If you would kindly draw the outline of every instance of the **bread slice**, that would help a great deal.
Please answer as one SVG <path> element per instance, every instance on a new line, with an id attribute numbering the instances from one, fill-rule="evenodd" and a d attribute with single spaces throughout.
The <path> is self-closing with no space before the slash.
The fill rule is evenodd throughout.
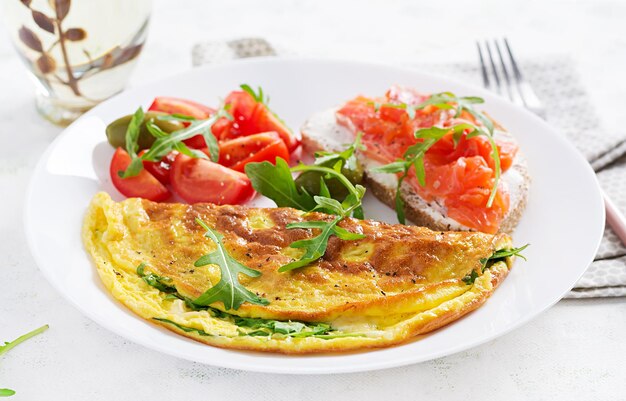
<path id="1" fill-rule="evenodd" d="M 319 150 L 338 151 L 345 149 L 346 145 L 354 141 L 354 134 L 348 129 L 336 123 L 336 109 L 332 108 L 312 115 L 305 123 L 301 129 L 304 150 L 311 153 Z M 434 230 L 440 230 L 471 231 L 472 229 L 447 216 L 445 207 L 439 201 L 427 202 L 414 192 L 409 183 L 404 182 L 401 189 L 401 194 L 405 202 L 405 212 L 407 219 L 417 225 L 429 227 Z M 499 232 L 511 233 L 519 222 L 527 203 L 530 180 L 526 162 L 523 156 L 518 152 L 512 166 L 502 175 L 501 180 L 508 188 L 510 196 L 510 209 L 501 224 Z M 378 199 L 395 209 L 395 195 L 397 183 L 397 178 L 394 174 L 376 173 L 371 171 L 382 164 L 360 153 L 359 158 L 365 169 L 365 184 Z M 498 125 L 496 132 L 496 138 L 503 141 L 515 141 L 514 137 Z"/>

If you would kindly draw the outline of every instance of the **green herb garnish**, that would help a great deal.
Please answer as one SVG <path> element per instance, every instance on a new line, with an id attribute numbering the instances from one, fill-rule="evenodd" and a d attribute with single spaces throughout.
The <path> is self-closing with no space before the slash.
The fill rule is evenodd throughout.
<path id="1" fill-rule="evenodd" d="M 527 244 L 523 246 L 518 248 L 505 249 L 501 249 L 496 251 L 488 258 L 484 258 L 480 259 L 481 266 L 481 273 L 483 273 L 487 268 L 491 267 L 494 263 L 505 260 L 507 257 L 516 256 L 526 260 L 528 260 L 520 253 L 527 248 L 531 244 Z M 472 270 L 469 274 L 463 277 L 462 280 L 465 284 L 473 284 L 479 275 L 476 270 Z"/>
<path id="2" fill-rule="evenodd" d="M 169 278 L 160 276 L 153 273 L 145 273 L 145 263 L 141 263 L 136 270 L 137 273 L 143 280 L 147 284 L 163 292 L 168 293 L 177 293 L 177 290 L 173 284 L 172 280 Z"/>
<path id="3" fill-rule="evenodd" d="M 233 119 L 223 107 L 209 118 L 201 120 L 191 120 L 187 117 L 183 118 L 179 115 L 168 118 L 190 122 L 189 126 L 168 134 L 164 132 L 153 122 L 149 122 L 146 126 L 148 130 L 156 139 L 149 149 L 141 156 L 137 155 L 139 131 L 144 115 L 143 111 L 140 107 L 133 116 L 127 130 L 126 137 L 126 149 L 131 157 L 131 162 L 126 170 L 118 172 L 119 176 L 123 178 L 133 177 L 139 174 L 143 168 L 143 161 L 157 162 L 170 152 L 176 150 L 192 157 L 207 158 L 199 151 L 190 149 L 182 142 L 197 135 L 202 135 L 207 145 L 212 160 L 216 162 L 219 158 L 219 147 L 217 141 L 211 130 L 212 126 L 221 118 Z"/>
<path id="4" fill-rule="evenodd" d="M 305 211 L 309 211 L 316 207 L 316 203 L 311 195 L 301 190 L 297 187 L 293 178 L 291 169 L 285 160 L 281 158 L 276 158 L 276 165 L 266 161 L 258 163 L 248 163 L 245 167 L 245 172 L 251 181 L 252 185 L 256 191 L 273 200 L 278 207 L 290 207 Z"/>
<path id="5" fill-rule="evenodd" d="M 151 319 L 161 322 L 167 323 L 172 325 L 176 327 L 185 332 L 194 332 L 202 336 L 213 336 L 212 334 L 208 333 L 203 330 L 189 327 L 181 325 L 168 319 L 154 317 Z"/>
<path id="6" fill-rule="evenodd" d="M 125 172 L 119 171 L 118 175 L 123 178 L 131 177 L 138 174 L 143 168 L 142 159 L 138 156 L 137 152 L 139 148 L 138 142 L 141 126 L 143 124 L 144 116 L 144 111 L 140 106 L 133 115 L 128 125 L 125 137 L 125 145 L 127 153 L 131 158 L 131 162 Z"/>
<path id="7" fill-rule="evenodd" d="M 6 353 L 18 345 L 37 335 L 42 333 L 50 327 L 47 324 L 38 328 L 19 337 L 11 342 L 6 342 L 0 346 L 0 356 Z M 16 392 L 10 389 L 0 389 L 0 397 L 8 397 L 14 395 Z"/>
<path id="8" fill-rule="evenodd" d="M 401 159 L 378 168 L 373 171 L 384 173 L 403 173 L 398 180 L 395 201 L 396 212 L 400 223 L 404 224 L 406 220 L 404 212 L 405 203 L 401 194 L 401 185 L 413 166 L 419 185 L 425 186 L 424 153 L 448 133 L 452 132 L 454 143 L 457 145 L 464 131 L 469 131 L 467 138 L 482 135 L 486 137 L 492 148 L 491 156 L 494 162 L 494 182 L 486 207 L 491 207 L 496 195 L 501 173 L 499 153 L 494 137 L 494 124 L 486 115 L 474 109 L 473 104 L 485 103 L 483 99 L 478 97 L 458 97 L 449 91 L 431 95 L 426 101 L 414 106 L 401 103 L 374 104 L 375 110 L 383 106 L 403 109 L 407 111 L 410 118 L 414 118 L 416 110 L 420 110 L 430 105 L 446 110 L 455 109 L 455 118 L 459 118 L 464 111 L 468 113 L 481 123 L 480 125 L 464 123 L 449 127 L 433 127 L 417 130 L 414 137 L 423 141 L 408 148 Z"/>
<path id="9" fill-rule="evenodd" d="M 195 311 L 203 310 L 207 310 L 214 316 L 218 316 L 224 312 L 222 312 L 214 308 L 208 306 L 198 305 L 190 298 L 182 295 L 175 286 L 171 278 L 160 276 L 154 273 L 145 273 L 145 263 L 141 263 L 136 270 L 137 274 L 142 278 L 145 283 L 167 294 L 164 299 L 174 300 L 177 299 L 184 301 L 187 307 Z"/>
<path id="10" fill-rule="evenodd" d="M 204 152 L 196 149 L 190 149 L 183 141 L 173 144 L 173 149 L 181 153 L 190 157 L 195 158 L 210 159 Z M 151 120 L 145 124 L 147 129 L 155 138 L 166 138 L 169 134 L 165 132 L 157 125 Z"/>
<path id="11" fill-rule="evenodd" d="M 279 268 L 280 273 L 303 267 L 319 259 L 325 254 L 328 244 L 329 238 L 334 235 L 343 240 L 356 240 L 364 238 L 363 234 L 352 233 L 338 226 L 339 221 L 351 216 L 358 218 L 363 218 L 362 204 L 365 188 L 359 184 L 355 185 L 344 175 L 343 170 L 346 166 L 357 165 L 355 151 L 361 147 L 359 134 L 355 142 L 342 152 L 318 152 L 313 166 L 301 164 L 292 168 L 282 158 L 277 158 L 275 166 L 268 162 L 246 164 L 245 171 L 256 191 L 273 200 L 280 207 L 291 207 L 308 212 L 317 211 L 337 216 L 332 221 L 309 221 L 287 224 L 287 229 L 313 229 L 320 230 L 319 234 L 315 237 L 293 242 L 289 247 L 303 249 L 304 253 L 301 258 Z M 320 195 L 311 194 L 298 184 L 293 178 L 292 173 L 318 173 L 320 178 L 319 189 Z M 348 195 L 340 201 L 333 198 L 326 183 L 333 179 L 346 189 Z"/>
<path id="12" fill-rule="evenodd" d="M 495 252 L 488 260 L 494 262 L 505 259 L 507 257 L 516 256 L 521 258 L 526 261 L 526 257 L 520 253 L 527 248 L 531 244 L 527 244 L 521 247 L 509 249 L 502 249 Z"/>
<path id="13" fill-rule="evenodd" d="M 219 266 L 221 274 L 220 281 L 214 286 L 209 289 L 199 297 L 193 301 L 195 304 L 204 306 L 218 301 L 222 301 L 226 310 L 234 309 L 237 310 L 243 302 L 248 302 L 259 305 L 266 305 L 270 302 L 258 296 L 247 289 L 239 282 L 238 275 L 240 273 L 252 277 L 259 277 L 262 273 L 244 265 L 239 262 L 228 253 L 222 241 L 223 235 L 209 227 L 206 223 L 199 219 L 195 221 L 206 230 L 205 236 L 213 241 L 217 247 L 216 250 L 199 258 L 193 265 L 199 267 L 211 264 Z"/>
<path id="14" fill-rule="evenodd" d="M 465 284 L 469 285 L 474 283 L 475 281 L 479 276 L 476 270 L 472 270 L 469 274 L 463 277 L 462 280 Z"/>
<path id="15" fill-rule="evenodd" d="M 255 92 L 253 88 L 250 85 L 246 84 L 242 84 L 241 83 L 240 88 L 252 96 L 257 102 L 265 104 L 266 105 L 266 107 L 269 102 L 269 97 L 265 97 L 262 87 L 258 87 L 258 92 Z"/>
<path id="16" fill-rule="evenodd" d="M 238 326 L 253 329 L 252 331 L 241 331 L 240 335 L 265 336 L 269 336 L 273 334 L 280 334 L 286 336 L 298 338 L 328 334 L 333 330 L 329 324 L 323 323 L 308 323 L 296 321 L 281 321 L 268 319 L 254 318 L 249 318 L 234 316 L 234 323 Z"/>
<path id="17" fill-rule="evenodd" d="M 352 336 L 357 337 L 365 336 L 363 334 L 335 333 L 333 328 L 328 323 L 312 323 L 296 321 L 282 321 L 270 319 L 240 317 L 208 306 L 202 306 L 196 305 L 188 298 L 179 293 L 170 278 L 159 276 L 153 273 L 144 273 L 145 264 L 141 264 L 137 269 L 138 275 L 149 285 L 165 293 L 164 299 L 170 298 L 184 300 L 187 306 L 193 310 L 206 310 L 214 317 L 230 321 L 240 328 L 239 335 L 258 336 L 269 336 L 276 334 L 297 338 L 313 336 L 319 338 L 328 339 Z M 211 334 L 199 329 L 181 325 L 168 319 L 153 317 L 154 320 L 170 324 L 186 332 L 194 332 L 203 336 L 213 336 Z"/>
<path id="18" fill-rule="evenodd" d="M 287 162 L 281 158 L 277 158 L 275 165 L 269 162 L 249 163 L 245 166 L 245 172 L 251 181 L 255 190 L 274 201 L 278 207 L 290 207 L 308 212 L 314 209 L 320 210 L 319 206 L 315 199 L 316 194 L 326 198 L 332 198 L 327 184 L 332 180 L 336 181 L 347 190 L 348 195 L 354 186 L 344 174 L 345 170 L 357 170 L 357 159 L 355 153 L 356 149 L 362 149 L 359 133 L 354 143 L 341 152 L 317 152 L 315 161 L 313 165 L 299 165 L 290 169 Z M 316 173 L 320 176 L 319 193 L 313 193 L 305 188 L 299 180 L 307 173 Z M 361 219 L 362 210 L 357 207 L 353 216 Z M 297 181 L 293 179 L 293 173 L 302 173 Z"/>
<path id="19" fill-rule="evenodd" d="M 365 235 L 351 232 L 342 228 L 337 225 L 343 219 L 350 216 L 356 209 L 361 207 L 362 198 L 365 192 L 365 188 L 359 185 L 355 186 L 350 185 L 351 193 L 342 203 L 334 199 L 318 196 L 313 197 L 318 206 L 312 210 L 322 209 L 338 216 L 330 221 L 307 221 L 288 224 L 286 227 L 289 229 L 301 228 L 299 229 L 317 229 L 321 232 L 315 237 L 297 241 L 290 244 L 290 248 L 305 249 L 304 254 L 297 260 L 280 267 L 278 272 L 284 272 L 300 268 L 308 265 L 318 260 L 325 254 L 330 237 L 334 235 L 343 240 L 358 240 L 366 237 Z M 316 166 L 301 166 L 309 168 L 326 169 L 330 171 L 334 170 Z M 344 177 L 345 181 L 350 182 Z"/>

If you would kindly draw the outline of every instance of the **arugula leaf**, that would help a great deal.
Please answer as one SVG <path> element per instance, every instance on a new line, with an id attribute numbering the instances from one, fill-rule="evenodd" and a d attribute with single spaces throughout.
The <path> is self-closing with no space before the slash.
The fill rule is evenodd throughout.
<path id="1" fill-rule="evenodd" d="M 251 277 L 259 277 L 261 273 L 242 264 L 232 257 L 226 250 L 222 241 L 223 237 L 219 232 L 215 231 L 204 222 L 197 218 L 196 222 L 206 230 L 205 236 L 213 241 L 218 249 L 199 258 L 193 265 L 197 267 L 214 264 L 219 266 L 221 273 L 221 277 L 219 282 L 193 301 L 195 304 L 204 306 L 218 301 L 222 301 L 226 310 L 234 309 L 236 310 L 240 307 L 242 303 L 247 302 L 259 305 L 266 305 L 270 302 L 256 295 L 241 285 L 238 278 L 238 274 L 241 273 Z"/>
<path id="2" fill-rule="evenodd" d="M 173 150 L 177 150 L 182 153 L 195 157 L 206 158 L 200 154 L 201 152 L 189 149 L 182 141 L 197 135 L 202 135 L 206 142 L 211 156 L 211 160 L 216 161 L 219 159 L 219 147 L 216 139 L 212 133 L 211 128 L 220 118 L 230 116 L 226 110 L 222 108 L 215 115 L 203 120 L 192 120 L 188 127 L 166 134 L 151 122 L 147 125 L 148 130 L 156 139 L 150 148 L 141 157 L 137 156 L 135 151 L 131 154 L 131 162 L 128 168 L 123 172 L 117 172 L 123 178 L 133 177 L 139 174 L 143 168 L 143 161 L 149 161 L 156 162 L 162 159 L 166 155 Z M 137 148 L 138 128 L 136 135 L 133 121 L 141 115 L 143 115 L 143 111 L 138 110 L 132 119 L 127 132 L 127 150 Z M 180 116 L 170 118 L 180 119 Z M 166 116 L 160 116 L 161 119 Z"/>
<path id="3" fill-rule="evenodd" d="M 363 218 L 362 199 L 366 189 L 360 185 L 353 185 L 350 181 L 342 172 L 342 168 L 348 163 L 357 163 L 355 150 L 360 148 L 360 133 L 353 144 L 342 152 L 317 152 L 315 164 L 311 165 L 301 164 L 290 169 L 286 161 L 276 158 L 276 166 L 268 162 L 246 164 L 245 171 L 256 191 L 273 200 L 280 207 L 293 207 L 308 212 L 317 211 L 338 216 L 331 221 L 313 221 L 288 224 L 286 228 L 291 229 L 298 228 L 319 229 L 320 233 L 315 237 L 293 242 L 290 247 L 304 250 L 304 254 L 299 259 L 280 267 L 279 271 L 284 272 L 303 267 L 319 259 L 325 254 L 329 239 L 333 235 L 343 240 L 355 240 L 365 238 L 362 234 L 352 233 L 336 225 L 343 219 L 352 215 L 358 218 Z M 297 172 L 307 173 L 312 172 L 320 175 L 320 195 L 310 195 L 303 187 L 299 189 L 291 174 Z M 342 202 L 332 198 L 325 181 L 329 179 L 336 180 L 347 189 L 348 194 Z"/>
<path id="4" fill-rule="evenodd" d="M 177 113 L 173 113 L 175 114 L 161 115 L 157 117 L 160 120 L 167 121 L 171 121 L 188 122 L 198 120 L 195 117 L 183 114 Z"/>
<path id="5" fill-rule="evenodd" d="M 357 333 L 335 333 L 329 324 L 321 323 L 316 324 L 293 321 L 279 321 L 267 319 L 253 318 L 244 318 L 230 315 L 236 325 L 243 328 L 252 328 L 252 331 L 239 330 L 239 336 L 259 336 L 268 337 L 276 334 L 280 334 L 287 337 L 298 338 L 312 337 L 324 339 L 328 339 L 348 337 L 365 337 L 365 334 Z M 154 317 L 153 320 L 170 324 L 186 332 L 194 332 L 202 336 L 215 336 L 212 334 L 208 333 L 203 330 L 181 325 L 168 319 Z"/>
<path id="6" fill-rule="evenodd" d="M 140 106 L 133 115 L 130 121 L 125 135 L 125 139 L 126 149 L 128 153 L 132 157 L 137 155 L 137 151 L 139 147 L 138 143 L 138 139 L 140 134 L 141 125 L 144 119 L 144 111 Z"/>
<path id="7" fill-rule="evenodd" d="M 262 103 L 266 105 L 269 101 L 269 98 L 265 98 L 264 95 L 262 87 L 258 87 L 258 93 L 254 91 L 254 90 L 250 85 L 246 84 L 242 84 L 241 83 L 240 88 L 252 96 L 257 102 Z"/>
<path id="8" fill-rule="evenodd" d="M 143 167 L 142 161 L 137 154 L 137 150 L 139 149 L 138 141 L 142 124 L 144 119 L 144 111 L 140 106 L 133 115 L 126 130 L 125 139 L 125 146 L 127 152 L 131 158 L 131 162 L 124 172 L 120 171 L 117 173 L 120 177 L 125 178 L 139 174 L 139 173 Z"/>
<path id="9" fill-rule="evenodd" d="M 219 145 L 210 128 L 207 128 L 200 132 L 204 139 L 210 154 L 210 159 L 216 163 L 219 159 Z M 192 122 L 199 121 L 195 117 L 176 113 L 169 115 L 159 116 L 158 119 L 169 121 Z M 232 116 L 227 111 L 228 106 L 222 105 L 217 114 L 230 120 L 232 120 Z M 182 152 L 178 149 L 175 149 L 191 157 L 198 157 L 203 158 L 200 154 L 204 155 L 204 153 L 196 150 L 190 150 L 190 153 L 195 153 L 195 156 Z M 184 142 L 179 144 L 184 146 Z"/>
<path id="10" fill-rule="evenodd" d="M 0 389 L 0 397 L 7 397 L 15 395 L 17 393 L 13 390 L 9 389 L 4 388 L 6 389 Z"/>
<path id="11" fill-rule="evenodd" d="M 503 249 L 497 250 L 488 258 L 484 258 L 480 259 L 482 267 L 481 272 L 483 272 L 493 264 L 493 263 L 504 260 L 505 258 L 513 256 L 517 256 L 525 260 L 528 260 L 520 253 L 527 248 L 531 244 L 527 244 L 519 248 Z M 479 276 L 476 270 L 472 270 L 469 274 L 463 277 L 462 280 L 465 284 L 473 284 Z"/>
<path id="12" fill-rule="evenodd" d="M 331 222 L 316 222 L 319 223 L 325 223 L 321 227 L 321 233 L 315 237 L 303 240 L 296 241 L 290 244 L 290 248 L 302 248 L 306 250 L 299 260 L 284 265 L 279 268 L 279 272 L 285 272 L 306 266 L 322 257 L 325 254 L 330 236 L 334 233 L 334 229 L 337 223 L 342 219 L 340 215 Z M 287 228 L 295 228 L 295 226 L 287 225 Z"/>
<path id="13" fill-rule="evenodd" d="M 287 162 L 281 158 L 276 158 L 276 165 L 266 161 L 259 163 L 248 163 L 245 167 L 245 173 L 251 181 L 255 190 L 265 196 L 273 200 L 278 207 L 291 207 L 305 211 L 311 211 L 316 205 L 313 196 L 298 190 Z"/>
<path id="14" fill-rule="evenodd" d="M 356 150 L 364 150 L 365 146 L 361 142 L 363 133 L 358 131 L 354 142 L 346 149 L 340 152 L 335 152 L 319 151 L 315 153 L 315 158 L 314 165 L 324 165 L 327 163 L 335 163 L 339 161 L 344 162 L 349 169 L 355 169 L 357 163 Z"/>
<path id="15" fill-rule="evenodd" d="M 213 334 L 208 333 L 203 330 L 189 327 L 181 325 L 173 321 L 164 318 L 160 318 L 154 317 L 151 319 L 161 322 L 167 323 L 172 325 L 176 327 L 185 332 L 194 332 L 202 336 L 213 336 Z"/>
<path id="16" fill-rule="evenodd" d="M 5 342 L 4 345 L 0 345 L 0 355 L 5 354 L 18 345 L 37 335 L 42 333 L 50 327 L 46 324 L 46 325 L 40 327 L 25 334 L 10 342 Z M 0 397 L 8 397 L 13 395 L 17 392 L 11 389 L 3 388 L 5 389 L 0 389 Z"/>
<path id="17" fill-rule="evenodd" d="M 323 323 L 308 323 L 296 321 L 280 321 L 268 319 L 254 318 L 248 318 L 235 316 L 234 321 L 237 326 L 253 329 L 255 331 L 241 331 L 239 335 L 269 336 L 273 334 L 280 334 L 291 337 L 298 338 L 313 336 L 326 335 L 334 331 L 329 324 Z"/>
<path id="18" fill-rule="evenodd" d="M 199 134 L 204 134 L 208 130 L 210 134 L 211 127 L 224 115 L 220 110 L 217 113 L 207 119 L 194 121 L 188 127 L 173 132 L 166 137 L 157 138 L 149 150 L 142 156 L 143 160 L 152 161 L 157 161 L 159 160 L 173 150 L 176 144 Z"/>
<path id="19" fill-rule="evenodd" d="M 42 333 L 50 327 L 46 324 L 46 325 L 40 327 L 19 337 L 11 342 L 6 342 L 0 346 L 0 356 L 6 353 L 16 346 L 37 335 Z"/>
<path id="20" fill-rule="evenodd" d="M 169 297 L 188 301 L 187 306 L 193 310 L 208 310 L 213 317 L 228 320 L 240 327 L 254 329 L 251 331 L 239 331 L 240 335 L 255 336 L 270 336 L 274 334 L 280 334 L 291 337 L 300 338 L 314 336 L 318 338 L 328 339 L 344 337 L 361 337 L 365 334 L 353 333 L 335 333 L 333 328 L 328 323 L 311 323 L 295 321 L 282 321 L 270 319 L 242 317 L 218 310 L 207 306 L 203 307 L 195 305 L 187 298 L 178 293 L 174 286 L 160 286 L 160 282 L 168 283 L 172 281 L 170 278 L 153 275 L 158 279 L 145 281 L 150 285 L 166 293 L 165 300 Z M 153 317 L 154 320 L 174 325 L 178 328 L 186 332 L 195 332 L 203 336 L 213 336 L 211 334 L 199 329 L 185 326 L 164 318 Z M 142 264 L 137 269 L 138 274 L 145 280 L 145 275 Z M 312 223 L 316 222 L 303 222 L 297 224 Z M 177 292 L 169 292 L 172 289 Z"/>
<path id="21" fill-rule="evenodd" d="M 472 270 L 469 274 L 463 277 L 462 280 L 465 284 L 469 285 L 474 283 L 475 281 L 479 276 L 476 270 Z"/>
<path id="22" fill-rule="evenodd" d="M 518 248 L 504 249 L 497 250 L 489 259 L 491 261 L 496 261 L 501 260 L 507 257 L 516 256 L 526 260 L 525 256 L 521 255 L 521 252 L 527 248 L 531 244 L 527 244 L 523 246 Z"/>
<path id="23" fill-rule="evenodd" d="M 317 236 L 294 242 L 290 244 L 291 248 L 301 249 L 305 250 L 304 254 L 297 260 L 284 265 L 279 268 L 278 272 L 285 272 L 304 267 L 319 259 L 325 254 L 330 237 L 334 235 L 343 240 L 356 240 L 365 238 L 365 234 L 353 233 L 336 225 L 343 219 L 348 216 L 357 208 L 361 207 L 361 200 L 366 190 L 361 186 L 357 185 L 343 203 L 333 199 L 317 196 L 314 199 L 318 206 L 337 215 L 337 217 L 331 221 L 311 221 L 291 223 L 286 226 L 289 229 L 299 228 L 316 229 L 322 230 Z M 324 167 L 316 167 L 319 169 L 327 169 Z"/>
<path id="24" fill-rule="evenodd" d="M 174 144 L 173 149 L 181 153 L 193 158 L 199 158 L 208 159 L 207 155 L 203 152 L 196 149 L 192 149 L 188 148 L 184 142 L 181 142 Z M 157 125 L 151 120 L 146 125 L 147 130 L 156 138 L 166 138 L 169 134 L 165 132 Z"/>
<path id="25" fill-rule="evenodd" d="M 146 263 L 141 263 L 136 270 L 137 273 L 143 280 L 147 284 L 163 292 L 168 293 L 176 293 L 177 291 L 176 287 L 172 283 L 173 281 L 169 278 L 160 276 L 153 273 L 144 273 Z"/>

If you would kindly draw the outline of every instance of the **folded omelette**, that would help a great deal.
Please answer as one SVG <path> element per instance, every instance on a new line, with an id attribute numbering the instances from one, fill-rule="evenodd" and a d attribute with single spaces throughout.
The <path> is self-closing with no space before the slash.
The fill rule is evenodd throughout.
<path id="1" fill-rule="evenodd" d="M 290 208 L 255 208 L 201 204 L 156 203 L 134 198 L 115 203 L 106 193 L 99 193 L 93 199 L 84 220 L 83 240 L 101 279 L 114 298 L 140 316 L 175 332 L 201 342 L 218 347 L 288 353 L 334 352 L 388 346 L 404 342 L 448 324 L 480 306 L 503 280 L 511 267 L 512 256 L 496 257 L 496 251 L 511 248 L 511 238 L 503 234 L 494 235 L 472 232 L 439 232 L 415 226 L 394 225 L 368 220 L 344 219 L 338 225 L 350 232 L 364 234 L 363 239 L 348 241 L 331 236 L 324 257 L 306 267 L 286 272 L 278 272 L 280 267 L 300 257 L 303 250 L 289 247 L 292 242 L 317 236 L 316 229 L 286 228 L 289 223 L 316 220 L 329 220 L 333 217 L 318 213 L 306 213 Z M 193 302 L 220 281 L 222 273 L 219 266 L 209 263 L 199 267 L 193 264 L 201 257 L 215 251 L 219 245 L 208 238 L 196 219 L 200 219 L 222 236 L 223 249 L 238 262 L 261 273 L 254 277 L 244 274 L 237 275 L 240 284 L 265 302 L 259 303 L 242 302 L 237 309 L 225 307 L 224 301 L 202 306 Z"/>

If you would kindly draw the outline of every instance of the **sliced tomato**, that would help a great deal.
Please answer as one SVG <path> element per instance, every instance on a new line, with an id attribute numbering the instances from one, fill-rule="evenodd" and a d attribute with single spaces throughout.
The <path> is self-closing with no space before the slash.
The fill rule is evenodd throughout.
<path id="1" fill-rule="evenodd" d="M 296 137 L 278 117 L 268 109 L 266 105 L 258 102 L 253 118 L 253 124 L 257 132 L 273 131 L 278 133 L 290 152 L 295 150 L 299 144 L 299 141 Z"/>
<path id="2" fill-rule="evenodd" d="M 205 119 L 216 112 L 215 110 L 209 107 L 193 101 L 172 97 L 156 97 L 148 110 L 164 112 L 170 114 L 181 114 L 200 119 Z"/>
<path id="3" fill-rule="evenodd" d="M 229 94 L 225 100 L 225 104 L 230 105 L 230 112 L 233 117 L 232 123 L 222 122 L 223 126 L 219 127 L 220 139 L 230 139 L 264 132 L 273 131 L 277 133 L 285 143 L 290 152 L 296 149 L 299 144 L 298 138 L 288 129 L 284 123 L 271 112 L 265 104 L 256 101 L 253 96 L 244 91 L 234 91 Z"/>
<path id="4" fill-rule="evenodd" d="M 212 127 L 212 132 L 215 137 L 219 140 L 223 140 L 228 138 L 230 134 L 232 128 L 233 122 L 226 118 L 220 118 Z"/>
<path id="5" fill-rule="evenodd" d="M 219 163 L 238 171 L 243 172 L 245 165 L 251 162 L 257 162 L 268 161 L 274 164 L 277 156 L 289 161 L 289 153 L 286 146 L 278 134 L 274 132 L 267 132 L 234 139 L 226 141 L 220 143 L 220 158 Z M 205 153 L 209 152 L 205 150 Z"/>
<path id="6" fill-rule="evenodd" d="M 254 190 L 249 179 L 246 175 L 205 159 L 191 158 L 182 154 L 178 154 L 170 172 L 170 180 L 175 192 L 189 203 L 199 203 L 204 202 L 218 204 L 241 204 L 246 202 L 254 196 Z"/>
<path id="7" fill-rule="evenodd" d="M 172 97 L 157 97 L 153 102 L 149 108 L 150 111 L 155 111 L 164 112 L 168 114 L 180 114 L 190 116 L 199 119 L 205 119 L 216 113 L 215 109 L 193 101 Z M 201 135 L 197 135 L 184 141 L 187 146 L 198 149 L 207 146 L 204 139 Z M 187 122 L 185 125 L 189 125 Z"/>
<path id="8" fill-rule="evenodd" d="M 155 201 L 163 201 L 170 197 L 170 192 L 157 178 L 144 168 L 137 176 L 126 178 L 121 178 L 118 173 L 120 171 L 125 171 L 131 162 L 131 158 L 126 151 L 118 147 L 111 161 L 110 168 L 110 174 L 113 184 L 119 192 L 128 197 L 137 197 Z"/>
<path id="9" fill-rule="evenodd" d="M 226 134 L 231 138 L 253 134 L 262 131 L 256 131 L 252 123 L 252 120 L 257 102 L 252 95 L 244 91 L 233 91 L 225 99 L 224 103 L 230 107 L 229 111 L 233 117 L 232 124 L 230 124 L 229 130 Z"/>
<path id="10" fill-rule="evenodd" d="M 170 168 L 179 152 L 173 151 L 169 153 L 158 162 L 143 161 L 143 165 L 145 169 L 149 172 L 160 182 L 165 185 L 170 183 Z M 139 154 L 139 156 L 143 155 L 148 150 L 142 150 Z"/>
<path id="11" fill-rule="evenodd" d="M 289 160 L 289 152 L 286 146 L 282 140 L 278 140 L 260 150 L 251 156 L 231 166 L 230 168 L 237 171 L 244 172 L 246 164 L 253 162 L 260 162 L 267 161 L 275 165 L 277 158 L 281 158 L 287 161 Z"/>

